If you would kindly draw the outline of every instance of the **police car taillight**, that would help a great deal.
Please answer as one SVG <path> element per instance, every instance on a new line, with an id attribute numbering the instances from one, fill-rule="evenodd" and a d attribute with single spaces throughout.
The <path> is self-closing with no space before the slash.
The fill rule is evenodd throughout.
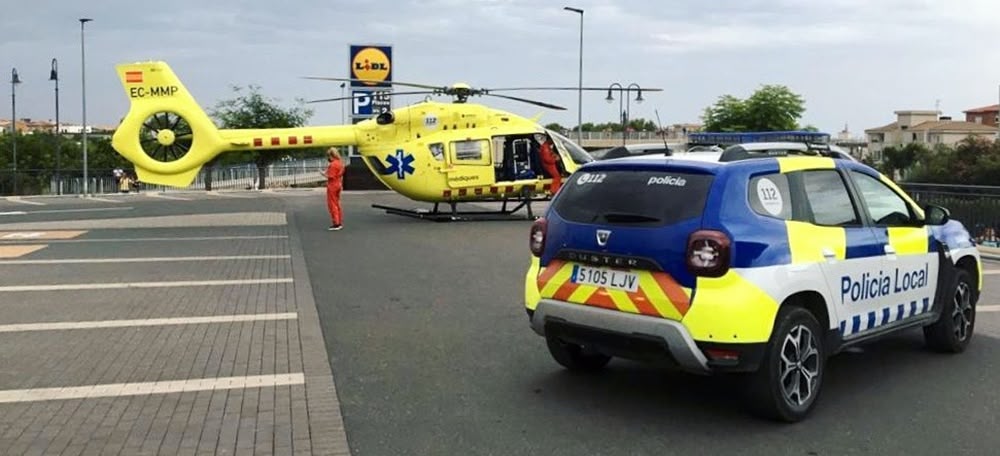
<path id="1" fill-rule="evenodd" d="M 701 230 L 691 234 L 688 240 L 686 254 L 686 261 L 689 272 L 696 276 L 713 277 L 721 277 L 728 271 L 730 260 L 730 241 L 726 234 L 718 231 L 706 230 Z"/>
<path id="2" fill-rule="evenodd" d="M 531 252 L 536 256 L 540 257 L 544 250 L 546 238 L 547 224 L 546 220 L 544 218 L 540 218 L 535 221 L 531 227 L 529 245 Z"/>

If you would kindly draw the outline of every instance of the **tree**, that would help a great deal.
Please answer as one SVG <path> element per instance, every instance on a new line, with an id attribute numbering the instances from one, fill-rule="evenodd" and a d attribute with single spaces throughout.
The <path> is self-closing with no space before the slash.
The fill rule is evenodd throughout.
<path id="1" fill-rule="evenodd" d="M 278 105 L 278 100 L 263 96 L 260 92 L 260 86 L 252 86 L 245 87 L 233 86 L 234 98 L 222 100 L 208 113 L 219 122 L 222 129 L 286 128 L 301 127 L 314 113 L 299 106 L 284 108 Z M 265 185 L 266 171 L 268 165 L 281 157 L 273 151 L 244 151 L 228 156 L 224 162 L 241 162 L 252 161 L 256 165 L 258 172 L 258 189 L 263 189 Z M 307 153 L 315 153 L 315 149 L 306 149 Z M 294 151 L 287 155 L 298 155 Z M 300 105 L 303 101 L 297 100 Z M 211 172 L 210 165 L 207 171 Z"/>
<path id="2" fill-rule="evenodd" d="M 550 123 L 546 125 L 545 124 L 544 128 L 554 131 L 562 133 L 567 131 L 567 129 L 559 124 L 560 123 Z"/>
<path id="3" fill-rule="evenodd" d="M 969 136 L 952 147 L 937 143 L 931 151 L 917 152 L 912 172 L 907 175 L 907 181 L 946 184 L 983 185 L 997 185 L 997 177 L 1000 173 L 1000 142 L 988 139 Z"/>
<path id="4" fill-rule="evenodd" d="M 70 137 L 59 136 L 46 132 L 37 132 L 30 134 L 18 134 L 16 138 L 17 144 L 17 191 L 22 194 L 42 194 L 49 192 L 51 180 L 55 176 L 57 139 L 60 152 L 59 164 L 61 168 L 59 174 L 62 179 L 82 177 L 82 151 L 81 134 Z M 91 171 L 91 176 L 99 176 L 113 168 L 130 166 L 128 162 L 111 147 L 110 138 L 92 134 L 88 139 L 88 166 Z M 0 157 L 0 194 L 10 193 L 13 189 L 13 154 L 3 153 Z M 0 135 L 0 150 L 9 151 L 14 137 L 9 134 Z"/>
<path id="5" fill-rule="evenodd" d="M 731 95 L 722 95 L 714 105 L 707 107 L 704 112 L 704 131 L 711 132 L 754 131 L 778 131 L 797 130 L 798 122 L 805 110 L 803 98 L 783 85 L 763 85 L 744 101 Z"/>
<path id="6" fill-rule="evenodd" d="M 916 163 L 926 159 L 931 152 L 926 146 L 920 143 L 910 143 L 900 148 L 891 146 L 883 149 L 883 159 L 884 167 L 883 172 L 895 178 L 898 172 L 900 176 L 904 176 L 906 172 Z"/>

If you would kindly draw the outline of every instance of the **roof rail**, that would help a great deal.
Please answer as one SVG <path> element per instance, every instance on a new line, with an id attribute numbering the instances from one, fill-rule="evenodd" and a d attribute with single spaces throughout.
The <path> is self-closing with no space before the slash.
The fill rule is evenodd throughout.
<path id="1" fill-rule="evenodd" d="M 806 150 L 792 149 L 772 149 L 755 151 L 746 149 L 741 147 L 729 147 L 725 149 L 719 159 L 720 162 L 729 162 L 749 159 L 774 157 L 803 156 L 824 157 L 836 159 L 850 159 L 839 152 L 832 150 L 828 144 L 814 144 L 806 143 Z"/>

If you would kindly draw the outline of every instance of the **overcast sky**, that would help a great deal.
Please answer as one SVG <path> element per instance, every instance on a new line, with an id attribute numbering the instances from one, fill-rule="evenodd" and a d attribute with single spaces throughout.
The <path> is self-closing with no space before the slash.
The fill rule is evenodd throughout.
<path id="1" fill-rule="evenodd" d="M 0 66 L 6 83 L 14 66 L 24 82 L 17 87 L 18 117 L 54 118 L 53 84 L 48 79 L 51 58 L 59 58 L 62 120 L 79 123 L 81 116 L 80 16 L 95 19 L 86 26 L 87 101 L 88 123 L 115 125 L 127 110 L 127 100 L 114 72 L 114 64 L 142 60 L 166 60 L 202 105 L 208 107 L 231 95 L 230 85 L 260 85 L 264 93 L 289 105 L 297 98 L 313 99 L 340 96 L 338 83 L 303 80 L 306 75 L 348 76 L 348 44 L 381 43 L 392 44 L 394 80 L 446 85 L 460 80 L 479 87 L 550 85 L 577 87 L 580 16 L 562 9 L 566 5 L 584 9 L 584 85 L 605 87 L 614 82 L 662 88 L 664 92 L 645 94 L 646 103 L 631 106 L 631 116 L 655 119 L 655 109 L 664 124 L 698 122 L 702 111 L 724 93 L 746 98 L 760 84 L 784 84 L 807 100 L 803 122 L 835 134 L 848 122 L 853 133 L 894 121 L 894 109 L 934 109 L 937 100 L 944 115 L 961 116 L 961 110 L 997 103 L 1000 75 L 1000 0 L 641 0 L 560 2 L 524 0 L 331 1 L 177 0 L 153 4 L 133 1 L 68 2 L 20 1 L 0 14 Z M 567 111 L 551 111 L 519 103 L 481 99 L 494 106 L 528 116 L 544 111 L 543 122 L 577 123 L 577 92 L 518 93 L 568 107 Z M 607 104 L 604 93 L 584 93 L 583 121 L 617 121 L 618 102 Z M 340 103 L 314 104 L 313 124 L 341 123 Z M 10 118 L 10 105 L 0 104 L 0 118 Z M 414 97 L 398 97 L 395 106 L 419 100 Z M 10 83 L 0 90 L 9 102 Z"/>

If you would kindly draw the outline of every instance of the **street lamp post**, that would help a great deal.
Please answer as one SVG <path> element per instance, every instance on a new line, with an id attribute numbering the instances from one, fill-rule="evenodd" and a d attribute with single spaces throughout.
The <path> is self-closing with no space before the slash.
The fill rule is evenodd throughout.
<path id="1" fill-rule="evenodd" d="M 17 151 L 16 147 L 17 137 L 16 95 L 16 85 L 21 83 L 16 68 L 12 68 L 11 77 L 12 117 L 11 122 L 12 144 L 12 150 L 13 160 L 12 164 L 13 190 L 13 194 L 17 195 Z"/>
<path id="2" fill-rule="evenodd" d="M 629 117 L 630 101 L 628 97 L 630 93 L 634 88 L 637 94 L 635 101 L 640 104 L 643 100 L 641 87 L 635 83 L 630 83 L 627 87 L 623 87 L 620 83 L 615 82 L 609 86 L 607 96 L 605 100 L 609 103 L 614 102 L 612 91 L 617 89 L 619 93 L 619 112 L 621 117 L 622 133 L 622 145 L 626 145 L 626 127 Z"/>
<path id="3" fill-rule="evenodd" d="M 50 79 L 55 85 L 55 126 L 54 135 L 55 147 L 54 149 L 56 161 L 55 177 L 56 181 L 56 191 L 57 195 L 62 195 L 62 184 L 60 175 L 61 165 L 61 148 L 59 103 L 58 66 L 57 59 L 53 58 L 51 62 Z"/>
<path id="4" fill-rule="evenodd" d="M 341 124 L 346 124 L 346 101 L 344 98 L 346 83 L 343 81 L 340 85 L 341 91 L 340 98 L 341 96 L 341 113 L 342 115 Z"/>
<path id="5" fill-rule="evenodd" d="M 578 114 L 577 139 L 579 144 L 582 144 L 582 88 L 583 60 L 583 24 L 584 10 L 571 7 L 564 7 L 565 10 L 577 13 L 580 15 L 580 29 L 579 60 L 578 83 Z"/>
<path id="6" fill-rule="evenodd" d="M 89 18 L 79 18 L 81 29 L 81 74 L 82 118 L 82 136 L 83 142 L 82 146 L 83 156 L 83 192 L 84 196 L 88 195 L 88 143 L 86 109 L 86 83 L 85 60 L 84 27 L 86 23 L 93 20 Z"/>

